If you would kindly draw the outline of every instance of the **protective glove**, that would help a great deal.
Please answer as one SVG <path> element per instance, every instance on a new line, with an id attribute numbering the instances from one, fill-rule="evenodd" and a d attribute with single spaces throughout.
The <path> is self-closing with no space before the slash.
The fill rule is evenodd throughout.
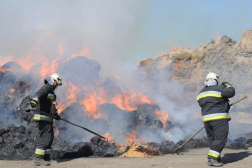
<path id="1" fill-rule="evenodd" d="M 57 112 L 55 115 L 54 115 L 56 120 L 60 120 L 61 118 L 58 114 Z"/>
<path id="2" fill-rule="evenodd" d="M 226 87 L 232 87 L 232 85 L 230 83 L 226 82 L 222 82 L 221 86 Z"/>
<path id="3" fill-rule="evenodd" d="M 32 109 L 30 103 L 29 105 L 25 110 L 26 112 L 30 112 Z"/>
<path id="4" fill-rule="evenodd" d="M 33 98 L 30 102 L 32 108 L 35 108 L 38 104 L 38 99 L 37 98 Z"/>

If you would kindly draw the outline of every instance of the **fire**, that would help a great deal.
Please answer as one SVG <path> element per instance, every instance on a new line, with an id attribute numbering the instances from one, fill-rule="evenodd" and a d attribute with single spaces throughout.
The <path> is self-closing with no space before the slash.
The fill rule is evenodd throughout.
<path id="1" fill-rule="evenodd" d="M 181 67 L 181 63 L 179 61 L 176 66 L 175 70 L 177 70 Z"/>
<path id="2" fill-rule="evenodd" d="M 58 67 L 59 66 L 58 61 L 56 58 L 55 61 L 54 59 L 49 67 L 49 64 L 47 63 L 46 62 L 42 64 L 42 68 L 40 72 L 40 74 L 42 77 L 43 79 L 46 75 L 50 75 L 54 73 L 55 73 Z"/>
<path id="3" fill-rule="evenodd" d="M 0 72 L 4 73 L 6 70 L 2 68 L 0 68 Z"/>
<path id="4" fill-rule="evenodd" d="M 102 135 L 103 137 L 107 138 L 108 142 L 113 143 L 111 144 L 115 143 L 112 141 L 112 137 L 110 133 L 104 133 L 106 134 Z"/>
<path id="5" fill-rule="evenodd" d="M 96 119 L 101 117 L 102 116 L 100 112 L 99 107 L 100 105 L 106 103 L 106 97 L 103 91 L 104 90 L 99 90 L 97 91 L 92 92 L 94 93 L 89 93 L 85 94 L 85 96 L 81 103 L 82 104 L 85 106 L 86 110 L 86 114 L 88 117 L 92 116 Z"/>
<path id="6" fill-rule="evenodd" d="M 59 131 L 59 130 L 57 130 L 56 132 L 58 135 Z"/>
<path id="7" fill-rule="evenodd" d="M 137 109 L 136 105 L 138 104 L 142 104 L 146 103 L 151 104 L 156 104 L 150 100 L 143 94 L 135 92 L 132 93 L 126 93 L 120 94 L 116 96 L 112 99 L 112 103 L 116 104 L 117 106 L 118 107 L 123 110 L 127 110 L 132 111 Z"/>
<path id="8" fill-rule="evenodd" d="M 176 47 L 178 48 L 173 47 L 172 48 L 171 52 L 175 52 L 181 49 L 183 47 Z"/>
<path id="9" fill-rule="evenodd" d="M 121 78 L 119 76 L 115 75 L 114 76 L 115 78 L 119 80 Z"/>
<path id="10" fill-rule="evenodd" d="M 193 119 L 198 118 L 202 118 L 202 116 L 198 115 L 192 117 Z"/>
<path id="11" fill-rule="evenodd" d="M 65 105 L 62 101 L 61 103 L 58 104 L 60 105 L 56 105 L 56 107 L 59 115 L 65 108 Z"/>
<path id="12" fill-rule="evenodd" d="M 0 68 L 0 72 L 5 73 L 7 71 L 14 71 L 12 69 L 8 69 Z"/>
<path id="13" fill-rule="evenodd" d="M 16 89 L 15 88 L 11 88 L 10 90 L 9 88 L 9 92 L 11 92 L 11 93 L 15 91 Z"/>
<path id="14" fill-rule="evenodd" d="M 5 137 L 4 140 L 7 140 L 7 137 Z"/>
<path id="15" fill-rule="evenodd" d="M 138 132 L 134 131 L 131 133 L 127 133 L 128 137 L 126 140 L 127 144 L 129 144 L 129 145 L 135 142 L 136 140 L 136 138 L 138 134 Z"/>
<path id="16" fill-rule="evenodd" d="M 8 94 L 5 94 L 10 98 L 12 97 Z"/>
<path id="17" fill-rule="evenodd" d="M 77 56 L 84 56 L 88 58 L 90 58 L 89 49 L 89 47 L 88 49 L 85 45 L 82 50 L 83 51 L 77 54 L 72 54 L 71 58 L 73 58 Z"/>
<path id="18" fill-rule="evenodd" d="M 65 45 L 64 47 L 61 41 L 58 47 L 58 53 L 62 56 L 63 56 L 65 48 L 67 47 Z"/>
<path id="19" fill-rule="evenodd" d="M 70 82 L 69 83 L 69 84 L 71 88 L 72 89 L 68 89 L 68 90 L 69 95 L 67 96 L 66 94 L 67 99 L 73 99 L 77 101 L 76 94 L 81 90 L 75 86 Z"/>
<path id="20" fill-rule="evenodd" d="M 155 112 L 157 115 L 158 117 L 159 115 L 159 120 L 163 123 L 164 127 L 167 125 L 165 124 L 168 118 L 169 118 L 169 114 L 168 113 L 164 111 L 159 111 L 157 108 Z"/>
<path id="21" fill-rule="evenodd" d="M 215 45 L 217 46 L 219 44 L 221 37 L 218 32 L 216 32 L 215 39 Z"/>

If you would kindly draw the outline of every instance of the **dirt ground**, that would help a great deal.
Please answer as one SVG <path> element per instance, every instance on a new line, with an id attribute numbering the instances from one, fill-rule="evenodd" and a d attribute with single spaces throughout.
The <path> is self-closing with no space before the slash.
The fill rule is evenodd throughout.
<path id="1" fill-rule="evenodd" d="M 201 149 L 193 149 L 183 153 L 180 155 L 172 155 L 170 154 L 158 157 L 146 158 L 81 158 L 69 160 L 63 160 L 59 162 L 53 161 L 51 167 L 68 168 L 129 168 L 173 168 L 200 168 L 211 167 L 206 164 L 207 162 L 207 158 L 208 148 L 203 148 Z M 247 150 L 236 150 L 224 149 L 221 156 L 222 160 L 224 163 L 224 167 L 231 168 L 252 168 L 252 147 Z M 0 168 L 19 168 L 23 167 L 28 168 L 33 167 L 33 161 L 0 161 Z"/>

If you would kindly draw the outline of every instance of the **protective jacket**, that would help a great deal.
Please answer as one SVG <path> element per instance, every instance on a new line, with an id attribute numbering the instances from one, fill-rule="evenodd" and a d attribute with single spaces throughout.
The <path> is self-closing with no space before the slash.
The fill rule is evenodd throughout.
<path id="1" fill-rule="evenodd" d="M 56 101 L 56 95 L 55 95 L 53 86 L 49 84 L 45 84 L 43 87 L 42 86 L 38 92 L 36 92 L 36 96 L 30 101 L 34 103 L 39 102 L 36 107 L 35 110 L 46 112 L 46 113 L 54 115 L 55 111 L 54 112 L 51 110 L 56 110 L 54 105 L 53 104 L 54 101 Z M 37 121 L 42 121 L 53 122 L 53 120 L 52 118 L 41 114 L 36 114 L 35 112 L 34 116 L 34 120 Z"/>
<path id="2" fill-rule="evenodd" d="M 226 119 L 230 120 L 231 118 L 229 114 L 229 110 L 230 106 L 229 107 L 229 102 L 228 98 L 230 98 L 234 96 L 235 94 L 235 90 L 230 84 L 228 87 L 222 86 L 215 85 L 211 86 L 207 86 L 202 89 L 199 93 L 197 97 L 197 100 L 201 108 L 201 112 L 203 117 L 203 121 L 205 122 L 222 119 Z"/>

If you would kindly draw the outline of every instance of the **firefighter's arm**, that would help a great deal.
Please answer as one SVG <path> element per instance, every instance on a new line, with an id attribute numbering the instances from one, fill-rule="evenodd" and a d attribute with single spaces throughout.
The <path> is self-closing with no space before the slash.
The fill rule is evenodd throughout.
<path id="1" fill-rule="evenodd" d="M 221 93 L 222 97 L 229 98 L 233 97 L 235 94 L 235 90 L 233 86 L 229 83 L 227 82 L 223 82 L 221 86 L 222 86 Z"/>
<path id="2" fill-rule="evenodd" d="M 48 94 L 50 90 L 51 89 L 47 86 L 45 85 L 41 88 L 40 88 L 38 92 L 37 92 L 35 97 L 33 98 L 32 99 L 30 102 L 32 108 L 35 108 L 38 104 L 38 103 L 41 98 L 46 98 L 44 97 L 48 96 Z"/>

